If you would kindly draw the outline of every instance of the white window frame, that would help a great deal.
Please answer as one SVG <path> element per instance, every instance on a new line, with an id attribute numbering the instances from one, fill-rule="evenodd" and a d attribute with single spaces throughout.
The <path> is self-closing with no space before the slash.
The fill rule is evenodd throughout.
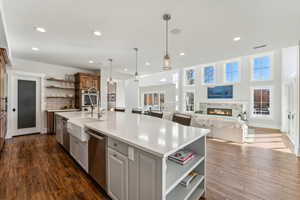
<path id="1" fill-rule="evenodd" d="M 239 83 L 241 79 L 241 59 L 239 58 L 235 59 L 233 59 L 224 61 L 223 64 L 223 82 L 226 83 Z M 227 63 L 231 63 L 234 62 L 238 62 L 238 79 L 235 81 L 227 81 L 226 78 L 226 65 Z"/>
<path id="2" fill-rule="evenodd" d="M 216 74 L 217 76 L 216 69 L 216 63 L 212 63 L 210 64 L 206 64 L 201 66 L 201 73 L 202 85 L 215 85 L 216 83 L 216 78 L 217 80 Z M 205 75 L 204 71 L 205 67 L 210 67 L 212 66 L 214 70 L 214 75 L 213 73 L 214 77 L 214 81 L 211 83 L 205 83 L 205 79 L 204 75 Z"/>
<path id="3" fill-rule="evenodd" d="M 196 68 L 194 67 L 190 67 L 188 68 L 184 68 L 184 72 L 183 75 L 184 77 L 183 78 L 184 84 L 182 85 L 187 86 L 195 86 L 196 82 L 197 76 Z M 189 70 L 194 70 L 195 75 L 195 79 L 193 84 L 187 84 L 186 74 L 186 70 L 187 72 Z"/>
<path id="4" fill-rule="evenodd" d="M 274 52 L 266 52 L 268 53 L 263 53 L 250 56 L 251 62 L 251 71 L 250 75 L 251 81 L 256 82 L 266 81 L 270 81 L 273 80 L 274 64 Z M 270 58 L 270 77 L 267 79 L 254 80 L 254 75 L 253 77 L 254 71 L 254 60 L 257 58 L 263 57 L 265 56 L 269 56 Z"/>
<path id="5" fill-rule="evenodd" d="M 250 88 L 250 99 L 251 97 L 250 104 L 250 109 L 251 115 L 250 113 L 251 118 L 262 119 L 273 119 L 273 87 L 271 86 L 255 86 Z M 262 115 L 254 114 L 254 90 L 256 89 L 266 89 L 270 90 L 270 114 L 268 115 Z"/>
<path id="6" fill-rule="evenodd" d="M 183 111 L 187 113 L 194 113 L 195 111 L 195 103 L 196 105 L 195 96 L 195 90 L 193 89 L 186 89 L 188 90 L 184 90 L 183 93 L 183 101 L 182 105 L 183 107 Z M 186 93 L 189 92 L 190 92 L 194 94 L 194 102 L 193 111 L 187 111 L 186 108 L 186 101 L 185 103 Z"/>
<path id="7" fill-rule="evenodd" d="M 166 91 L 164 90 L 160 90 L 156 91 L 151 91 L 143 92 L 142 95 L 142 108 L 144 108 L 146 106 L 151 106 L 149 105 L 144 105 L 145 97 L 144 98 L 145 94 L 152 94 L 152 100 L 154 104 L 154 94 L 157 93 L 158 95 L 158 104 L 159 108 L 161 108 L 160 99 L 160 94 L 164 94 L 164 107 L 166 107 Z M 155 104 L 151 105 L 154 106 L 154 105 Z"/>

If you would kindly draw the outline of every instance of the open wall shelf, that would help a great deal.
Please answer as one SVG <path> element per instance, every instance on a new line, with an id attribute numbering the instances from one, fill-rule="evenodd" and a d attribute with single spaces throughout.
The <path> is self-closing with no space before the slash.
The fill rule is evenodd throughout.
<path id="1" fill-rule="evenodd" d="M 75 83 L 75 81 L 69 80 L 60 79 L 52 78 L 48 78 L 45 80 L 52 81 L 60 82 L 69 83 Z"/>

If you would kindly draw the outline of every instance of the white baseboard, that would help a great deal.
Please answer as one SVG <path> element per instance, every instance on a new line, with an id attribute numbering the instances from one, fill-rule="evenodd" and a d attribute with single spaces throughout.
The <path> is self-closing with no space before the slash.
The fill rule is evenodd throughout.
<path id="1" fill-rule="evenodd" d="M 251 123 L 250 121 L 249 126 L 261 128 L 277 129 L 280 130 L 281 128 L 281 126 L 279 125 L 274 125 L 262 123 L 252 122 Z"/>
<path id="2" fill-rule="evenodd" d="M 41 134 L 46 134 L 47 132 L 47 128 L 42 128 L 41 130 Z"/>

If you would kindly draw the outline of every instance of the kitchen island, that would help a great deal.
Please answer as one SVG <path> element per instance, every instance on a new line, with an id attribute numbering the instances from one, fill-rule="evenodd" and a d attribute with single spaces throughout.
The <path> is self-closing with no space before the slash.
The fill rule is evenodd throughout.
<path id="1" fill-rule="evenodd" d="M 174 122 L 153 117 L 128 113 L 123 113 L 107 112 L 100 120 L 84 121 L 80 126 L 84 128 L 89 137 L 88 148 L 89 148 L 88 155 L 89 160 L 87 171 L 92 177 L 99 175 L 99 170 L 95 172 L 95 166 L 94 166 L 96 155 L 100 152 L 106 156 L 98 157 L 99 162 L 106 162 L 106 170 L 103 171 L 102 178 L 98 183 L 105 189 L 110 197 L 117 200 L 178 200 L 197 200 L 205 193 L 205 138 L 209 131 L 208 129 L 195 128 L 181 125 Z M 187 149 L 192 150 L 195 154 L 193 158 L 185 165 L 181 165 L 169 160 L 167 157 L 181 149 Z M 192 171 L 199 173 L 187 188 L 183 186 L 179 183 Z M 68 113 L 69 119 L 73 123 L 81 123 L 78 116 L 76 120 L 70 118 L 71 114 L 74 118 L 76 114 Z M 102 142 L 105 149 L 96 145 L 97 138 Z M 66 114 L 57 113 L 61 117 L 67 118 Z M 82 113 L 77 114 L 82 116 Z"/>

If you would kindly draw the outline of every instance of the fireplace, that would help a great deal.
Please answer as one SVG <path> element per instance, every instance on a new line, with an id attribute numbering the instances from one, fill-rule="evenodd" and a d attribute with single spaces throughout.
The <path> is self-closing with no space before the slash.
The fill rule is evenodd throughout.
<path id="1" fill-rule="evenodd" d="M 207 114 L 209 115 L 213 115 L 228 116 L 232 116 L 232 109 L 228 109 L 216 108 L 207 108 Z"/>

